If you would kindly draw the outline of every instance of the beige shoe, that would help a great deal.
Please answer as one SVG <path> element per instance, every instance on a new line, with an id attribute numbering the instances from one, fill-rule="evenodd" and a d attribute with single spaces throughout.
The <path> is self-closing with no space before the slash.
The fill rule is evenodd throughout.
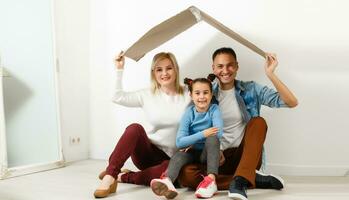
<path id="1" fill-rule="evenodd" d="M 115 193 L 117 188 L 117 181 L 115 180 L 109 187 L 108 189 L 104 190 L 99 189 L 95 190 L 94 194 L 95 198 L 102 198 L 106 197 L 110 194 Z"/>

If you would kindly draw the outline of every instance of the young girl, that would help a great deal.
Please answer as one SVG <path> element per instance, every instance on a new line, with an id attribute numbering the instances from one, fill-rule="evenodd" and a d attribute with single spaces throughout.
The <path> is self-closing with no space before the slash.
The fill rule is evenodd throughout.
<path id="1" fill-rule="evenodd" d="M 200 198 L 211 198 L 217 191 L 217 186 L 215 181 L 215 177 L 218 173 L 219 161 L 219 140 L 223 133 L 223 123 L 218 105 L 214 104 L 211 104 L 212 94 L 212 86 L 211 81 L 205 78 L 199 78 L 189 82 L 190 95 L 194 104 L 188 107 L 181 120 L 176 140 L 176 145 L 180 150 L 171 159 L 167 170 L 160 179 L 153 179 L 151 182 L 151 187 L 154 193 L 160 196 L 164 196 L 169 199 L 175 198 L 178 194 L 173 184 L 177 177 L 182 167 L 187 164 L 195 162 L 207 162 L 207 175 L 199 185 L 196 190 L 195 195 Z"/>

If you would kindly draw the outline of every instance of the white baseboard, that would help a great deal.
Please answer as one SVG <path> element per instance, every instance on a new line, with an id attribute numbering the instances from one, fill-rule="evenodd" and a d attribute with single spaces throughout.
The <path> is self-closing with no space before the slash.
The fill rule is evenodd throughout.
<path id="1" fill-rule="evenodd" d="M 277 164 L 267 163 L 266 167 L 266 171 L 274 174 L 290 176 L 348 176 L 349 174 L 349 166 L 326 165 L 321 166 L 317 165 L 297 165 Z"/>
<path id="2" fill-rule="evenodd" d="M 66 164 L 65 163 L 62 159 L 62 161 L 58 161 L 50 163 L 45 163 L 32 165 L 28 165 L 19 167 L 9 168 L 4 171 L 0 177 L 0 179 L 4 179 L 18 176 L 23 175 L 49 170 L 62 167 Z"/>

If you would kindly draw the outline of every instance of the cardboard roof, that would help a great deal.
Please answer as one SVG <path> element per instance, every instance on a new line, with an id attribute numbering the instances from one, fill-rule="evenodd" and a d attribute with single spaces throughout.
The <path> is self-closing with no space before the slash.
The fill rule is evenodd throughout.
<path id="1" fill-rule="evenodd" d="M 263 57 L 265 56 L 265 52 L 252 43 L 210 16 L 199 9 L 193 6 L 192 6 L 187 9 L 172 17 L 159 24 L 151 29 L 136 42 L 130 47 L 126 50 L 124 55 L 136 61 L 140 60 L 145 54 L 152 50 L 186 30 L 197 23 L 203 21 L 209 24 L 228 36 L 255 52 Z"/>

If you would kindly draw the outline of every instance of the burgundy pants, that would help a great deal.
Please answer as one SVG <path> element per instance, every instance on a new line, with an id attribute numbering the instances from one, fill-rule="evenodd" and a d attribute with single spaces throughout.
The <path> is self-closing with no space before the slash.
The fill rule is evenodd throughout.
<path id="1" fill-rule="evenodd" d="M 219 174 L 216 178 L 216 182 L 219 189 L 224 190 L 228 189 L 231 182 L 235 176 L 241 176 L 248 180 L 250 184 L 250 188 L 255 188 L 255 177 L 256 175 L 255 170 L 260 168 L 261 164 L 261 158 L 262 148 L 265 140 L 267 129 L 267 125 L 265 121 L 262 117 L 255 117 L 250 120 L 246 126 L 245 130 L 244 137 L 239 147 L 235 148 L 226 149 L 223 153 L 226 159 L 224 164 L 219 167 Z M 191 164 L 183 167 L 178 179 L 181 185 L 185 187 L 189 187 L 195 189 L 202 179 L 200 174 L 206 174 L 206 167 L 203 165 L 195 164 Z"/>
<path id="2" fill-rule="evenodd" d="M 140 125 L 135 123 L 130 125 L 126 128 L 124 133 L 118 142 L 114 150 L 110 156 L 109 160 L 109 164 L 106 170 L 106 174 L 108 174 L 116 178 L 127 159 L 131 156 L 131 158 L 134 164 L 140 171 L 136 172 L 132 172 L 125 174 L 121 177 L 122 182 L 131 183 L 141 185 L 149 185 L 151 180 L 155 178 L 159 178 L 161 175 L 167 168 L 170 158 L 161 150 L 151 143 L 145 132 L 144 128 Z"/>

